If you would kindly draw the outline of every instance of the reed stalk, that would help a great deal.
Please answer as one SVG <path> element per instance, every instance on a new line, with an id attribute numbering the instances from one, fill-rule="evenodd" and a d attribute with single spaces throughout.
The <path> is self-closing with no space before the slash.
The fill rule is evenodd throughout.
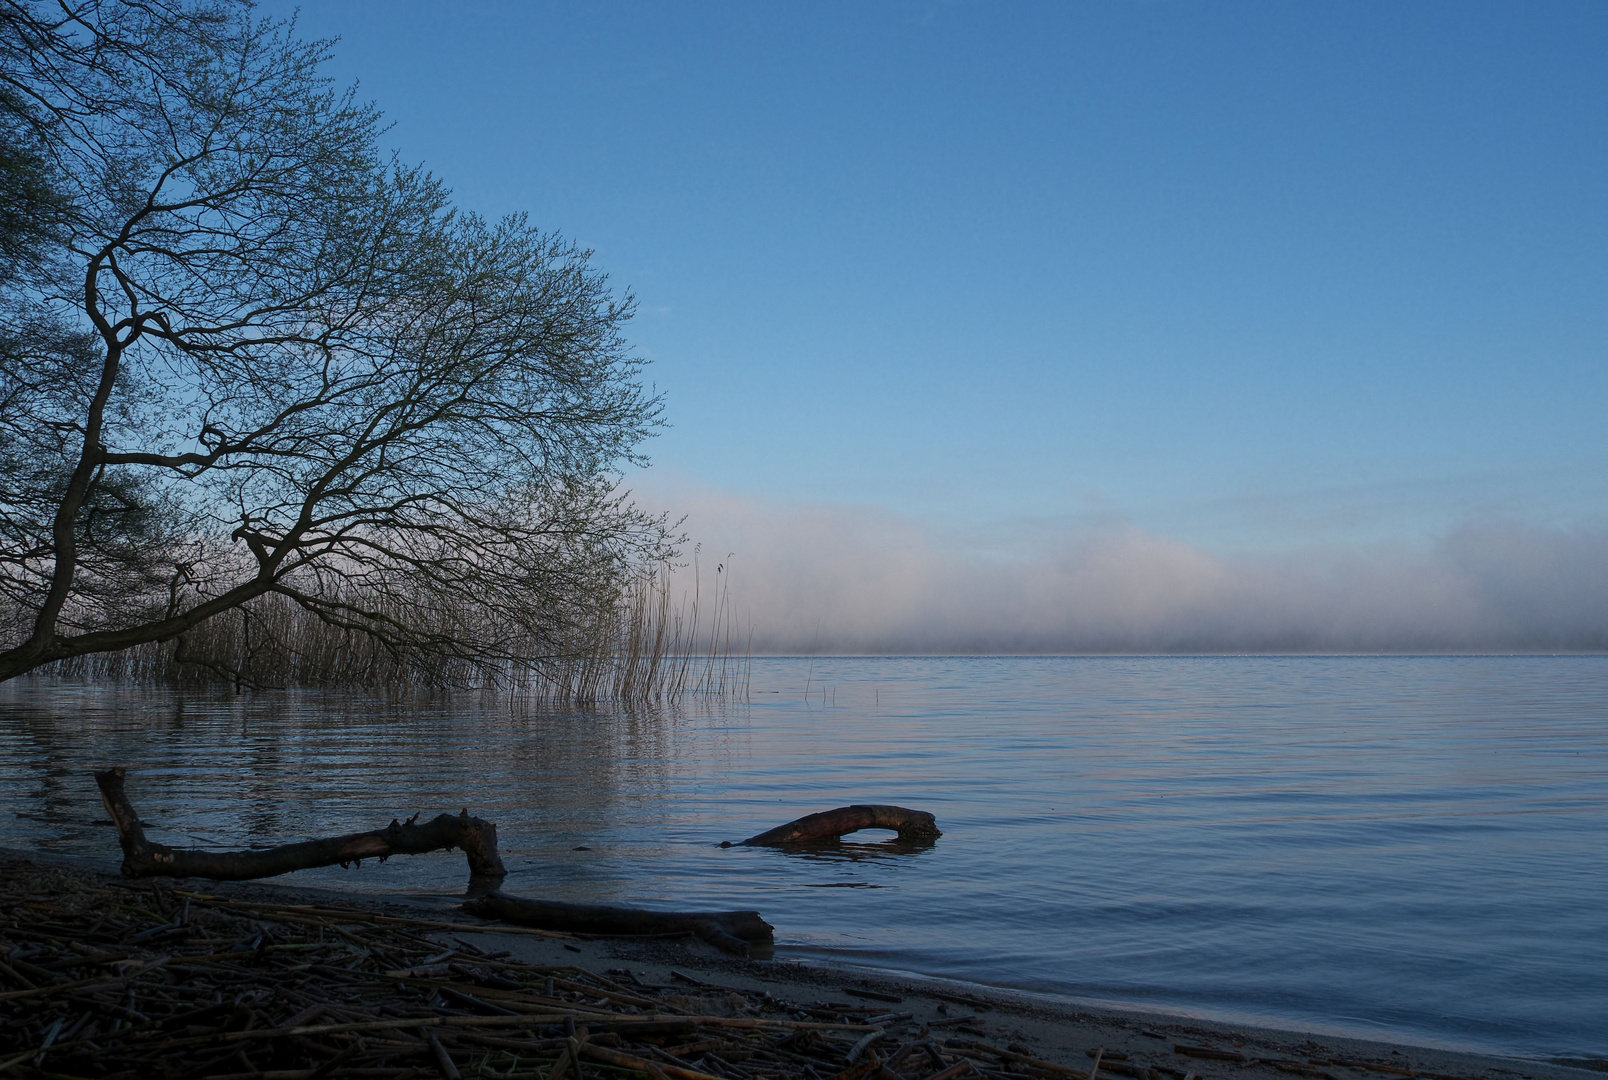
<path id="1" fill-rule="evenodd" d="M 204 622 L 179 639 L 60 661 L 39 674 L 80 680 L 182 686 L 229 684 L 237 689 L 291 687 L 401 691 L 441 689 L 490 689 L 525 700 L 582 705 L 655 705 L 694 696 L 716 699 L 747 698 L 750 668 L 748 654 L 737 650 L 738 635 L 724 564 L 717 571 L 715 592 L 706 605 L 697 561 L 693 561 L 690 588 L 677 590 L 682 580 L 671 563 L 658 563 L 622 580 L 602 602 L 554 616 L 563 629 L 548 635 L 545 657 L 537 661 L 488 663 L 484 658 L 455 656 L 448 650 L 399 650 L 358 629 L 332 624 L 283 597 L 271 594 Z M 372 604 L 383 616 L 447 638 L 457 623 L 474 618 L 473 604 L 445 614 L 435 607 L 377 600 Z M 513 641 L 510 653 L 531 655 L 524 642 Z M 421 619 L 442 623 L 439 627 L 420 625 Z"/>

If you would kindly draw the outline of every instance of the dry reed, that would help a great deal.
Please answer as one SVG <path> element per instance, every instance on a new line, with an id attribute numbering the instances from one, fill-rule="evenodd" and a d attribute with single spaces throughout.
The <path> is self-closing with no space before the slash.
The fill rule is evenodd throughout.
<path id="1" fill-rule="evenodd" d="M 750 662 L 738 632 L 722 565 L 707 611 L 696 561 L 691 588 L 678 592 L 679 579 L 671 564 L 657 564 L 623 581 L 606 600 L 553 616 L 555 627 L 540 644 L 517 639 L 506 642 L 506 656 L 540 656 L 533 660 L 489 660 L 444 649 L 400 649 L 358 629 L 334 625 L 284 597 L 271 594 L 203 623 L 179 639 L 64 661 L 42 670 L 40 675 L 96 681 L 193 686 L 223 682 L 239 689 L 296 687 L 398 690 L 449 689 L 495 690 L 521 699 L 582 705 L 611 704 L 641 706 L 673 702 L 691 695 L 719 699 L 747 697 Z M 417 635 L 450 641 L 454 625 L 473 619 L 471 603 L 458 612 L 442 613 L 436 607 L 395 602 L 380 606 L 380 615 L 423 632 Z M 428 617 L 442 625 L 420 625 Z"/>
<path id="2" fill-rule="evenodd" d="M 1468 1076 L 1413 1069 L 1406 1058 L 1310 1057 L 1305 1061 L 1189 1044 L 1140 1028 L 1161 1043 L 1130 1054 L 1096 1046 L 1085 1051 L 1093 1067 L 1048 1061 L 1018 1042 L 1007 1043 L 977 1015 L 935 1016 L 929 1002 L 848 986 L 840 990 L 856 1001 L 795 1001 L 668 971 L 669 982 L 649 982 L 631 971 L 525 961 L 468 939 L 485 933 L 566 940 L 570 935 L 371 906 L 264 902 L 229 895 L 43 867 L 0 853 L 0 1074 L 25 1078 L 304 1080 L 346 1076 L 423 1080 L 428 1077 L 490 1076 L 513 1080 L 596 1080 L 604 1077 L 691 1080 L 1204 1080 L 1199 1061 L 1217 1061 L 1241 1076 L 1267 1077 L 1271 1071 L 1317 1080 L 1336 1080 L 1338 1067 L 1395 1080 L 1467 1080 Z M 989 1001 L 930 988 L 920 995 L 986 1011 Z"/>
<path id="3" fill-rule="evenodd" d="M 822 1003 L 812 1007 L 742 993 L 679 975 L 683 986 L 649 985 L 622 971 L 623 982 L 580 967 L 521 962 L 455 935 L 522 931 L 460 920 L 429 920 L 347 906 L 333 908 L 260 903 L 12 864 L 0 868 L 0 899 L 10 916 L 0 924 L 0 985 L 0 1071 L 26 1077 L 211 1077 L 215 1080 L 314 1080 L 326 1076 L 410 1077 L 480 1075 L 548 1080 L 634 1074 L 654 1080 L 727 1080 L 752 1077 L 860 1080 L 881 1064 L 865 1035 L 886 1033 L 911 1015 Z"/>

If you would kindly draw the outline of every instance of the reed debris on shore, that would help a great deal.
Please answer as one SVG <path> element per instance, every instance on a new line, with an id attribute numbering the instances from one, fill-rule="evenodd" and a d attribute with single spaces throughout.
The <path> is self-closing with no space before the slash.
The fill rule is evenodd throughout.
<path id="1" fill-rule="evenodd" d="M 26 1077 L 209 1077 L 213 1080 L 306 1080 L 326 1076 L 402 1077 L 475 1075 L 548 1080 L 631 1073 L 659 1080 L 756 1080 L 760 1077 L 869 1080 L 899 1060 L 902 1080 L 987 1070 L 984 1060 L 942 1049 L 930 1040 L 880 1045 L 892 1026 L 910 1017 L 878 1006 L 803 1005 L 706 986 L 687 976 L 681 986 L 655 986 L 572 967 L 517 962 L 465 939 L 479 932 L 519 933 L 504 926 L 421 919 L 358 908 L 260 903 L 219 897 L 156 883 L 93 882 L 80 875 L 23 865 L 7 867 L 0 899 L 10 916 L 0 928 L 0 1011 L 0 1073 Z"/>
<path id="2" fill-rule="evenodd" d="M 8 866 L 0 901 L 11 915 L 0 929 L 0 1011 L 0 1073 L 23 1076 L 276 1078 L 282 1080 L 328 1076 L 488 1075 L 556 1079 L 578 1059 L 592 1069 L 699 1080 L 725 1059 L 728 1078 L 736 1061 L 762 1058 L 778 1065 L 772 1074 L 832 1076 L 854 1040 L 877 1028 L 860 1017 L 831 1021 L 798 1018 L 783 1002 L 718 998 L 718 1013 L 707 1012 L 707 996 L 623 983 L 581 968 L 515 962 L 463 939 L 486 930 L 520 933 L 504 926 L 413 918 L 356 908 L 266 904 L 227 899 L 158 884 L 87 881 L 60 871 Z M 448 946 L 426 935 L 458 934 Z"/>
<path id="3" fill-rule="evenodd" d="M 717 985 L 672 969 L 658 984 L 622 968 L 601 973 L 578 965 L 522 961 L 473 939 L 520 934 L 567 944 L 580 936 L 344 904 L 275 902 L 184 890 L 166 882 L 129 881 L 55 869 L 0 855 L 0 1077 L 118 1080 L 316 1080 L 323 1077 L 422 1078 L 497 1077 L 506 1080 L 593 1080 L 629 1076 L 668 1080 L 1219 1080 L 1242 1073 L 1250 1080 L 1271 1080 L 1263 1070 L 1336 1080 L 1335 1067 L 1419 1080 L 1470 1080 L 1462 1076 L 1413 1068 L 1403 1059 L 1380 1062 L 1330 1057 L 1301 1060 L 1187 1044 L 1159 1046 L 1143 1060 L 1101 1047 L 1087 1051 L 1093 1062 L 1079 1067 L 1046 1060 L 1018 1043 L 984 1038 L 979 999 L 935 991 L 926 996 L 965 1003 L 970 1015 L 917 1018 L 932 1008 L 884 993 L 843 986 L 854 1002 L 785 1000 L 768 991 Z M 1201 1058 L 1233 1073 L 1197 1072 Z M 810 991 L 798 981 L 784 990 L 793 999 Z"/>

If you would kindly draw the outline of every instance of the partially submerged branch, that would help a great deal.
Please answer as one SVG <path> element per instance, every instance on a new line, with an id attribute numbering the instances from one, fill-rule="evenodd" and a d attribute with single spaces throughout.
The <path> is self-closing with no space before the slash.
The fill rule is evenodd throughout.
<path id="1" fill-rule="evenodd" d="M 221 880 L 257 879 L 319 866 L 358 864 L 363 858 L 385 858 L 397 854 L 417 854 L 456 847 L 465 851 L 471 872 L 469 893 L 477 897 L 464 904 L 465 910 L 480 917 L 554 931 L 630 936 L 690 933 L 726 951 L 747 955 L 751 944 L 767 946 L 773 942 L 773 927 L 753 911 L 671 912 L 517 898 L 495 890 L 507 874 L 497 849 L 495 825 L 476 817 L 443 814 L 423 825 L 393 820 L 385 829 L 258 850 L 219 852 L 172 848 L 147 840 L 139 816 L 125 793 L 126 770 L 119 767 L 94 773 L 105 807 L 116 827 L 125 857 L 122 869 L 126 876 L 206 877 Z"/>
<path id="2" fill-rule="evenodd" d="M 777 846 L 836 838 L 846 834 L 869 828 L 891 829 L 897 831 L 900 840 L 911 843 L 930 843 L 942 835 L 931 813 L 891 805 L 873 804 L 857 804 L 808 815 L 740 842 L 736 846 Z M 734 846 L 726 841 L 722 847 Z"/>
<path id="3" fill-rule="evenodd" d="M 497 847 L 495 824 L 474 816 L 442 814 L 422 825 L 394 820 L 383 829 L 256 850 L 225 852 L 173 848 L 149 841 L 124 788 L 126 770 L 119 767 L 94 773 L 106 810 L 116 827 L 125 858 L 121 869 L 126 876 L 204 877 L 220 880 L 244 880 L 262 878 L 320 866 L 358 864 L 365 858 L 385 859 L 397 854 L 419 854 L 453 848 L 463 849 L 469 863 L 471 892 L 493 887 L 507 875 Z"/>
<path id="4" fill-rule="evenodd" d="M 773 928 L 754 911 L 694 912 L 664 912 L 603 905 L 580 904 L 519 898 L 498 891 L 466 902 L 463 906 L 468 914 L 546 930 L 614 936 L 625 936 L 691 933 L 725 951 L 747 955 L 750 944 L 769 945 L 773 940 Z"/>

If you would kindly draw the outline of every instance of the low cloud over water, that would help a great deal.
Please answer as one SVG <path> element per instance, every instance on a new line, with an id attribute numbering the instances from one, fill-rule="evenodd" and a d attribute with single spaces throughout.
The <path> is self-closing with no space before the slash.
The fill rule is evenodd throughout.
<path id="1" fill-rule="evenodd" d="M 1118 523 L 1042 538 L 1032 554 L 1008 557 L 975 553 L 942 541 L 906 519 L 871 510 L 767 504 L 707 493 L 691 498 L 671 502 L 689 512 L 686 527 L 703 548 L 700 560 L 706 590 L 715 565 L 727 565 L 732 599 L 756 654 L 1087 653 L 1113 652 L 1546 651 L 1608 649 L 1608 530 L 1536 528 L 1508 521 L 1471 522 L 1425 545 L 1320 546 L 1276 556 L 1225 557 Z"/>

